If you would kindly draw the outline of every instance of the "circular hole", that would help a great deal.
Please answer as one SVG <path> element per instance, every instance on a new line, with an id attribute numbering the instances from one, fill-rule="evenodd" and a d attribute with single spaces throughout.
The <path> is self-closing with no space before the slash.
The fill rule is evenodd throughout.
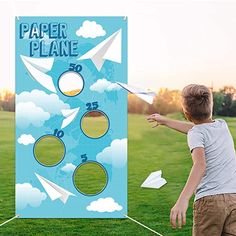
<path id="1" fill-rule="evenodd" d="M 58 86 L 60 90 L 64 95 L 72 97 L 78 95 L 82 91 L 84 86 L 84 82 L 83 78 L 79 73 L 72 71 L 67 71 L 61 75 L 58 82 Z"/>
<path id="2" fill-rule="evenodd" d="M 83 194 L 86 195 L 96 195 L 100 193 L 104 190 L 106 186 L 108 181 L 108 177 L 107 172 L 103 166 L 99 163 L 93 161 L 89 161 L 84 163 L 83 163 L 77 167 L 75 171 L 73 176 L 74 184 L 78 191 Z"/>
<path id="3" fill-rule="evenodd" d="M 90 111 L 86 113 L 85 114 L 82 118 L 81 121 L 81 128 L 84 134 L 89 137 L 92 138 L 99 138 L 105 135 L 107 132 L 109 128 L 109 120 L 106 114 L 100 111 L 96 110 L 97 111 Z"/>
<path id="4" fill-rule="evenodd" d="M 34 146 L 34 155 L 37 161 L 41 164 L 45 166 L 54 166 L 60 163 L 63 159 L 65 155 L 65 146 L 63 142 L 58 138 L 56 136 L 50 135 L 45 135 L 47 136 L 43 136 L 37 140 Z"/>

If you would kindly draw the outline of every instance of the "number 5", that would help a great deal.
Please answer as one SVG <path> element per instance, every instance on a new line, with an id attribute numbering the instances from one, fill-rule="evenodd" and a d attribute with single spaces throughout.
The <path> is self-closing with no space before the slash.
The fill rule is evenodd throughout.
<path id="1" fill-rule="evenodd" d="M 98 102 L 92 102 L 93 108 L 95 111 L 98 107 Z"/>

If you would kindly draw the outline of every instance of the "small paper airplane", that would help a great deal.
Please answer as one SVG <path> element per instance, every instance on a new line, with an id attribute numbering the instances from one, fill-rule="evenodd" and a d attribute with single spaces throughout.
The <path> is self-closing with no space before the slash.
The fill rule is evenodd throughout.
<path id="1" fill-rule="evenodd" d="M 136 95 L 137 96 L 143 100 L 150 104 L 152 104 L 155 96 L 156 96 L 156 93 L 154 92 L 148 92 L 134 87 L 123 83 L 117 82 L 117 84 L 129 92 Z"/>
<path id="2" fill-rule="evenodd" d="M 57 199 L 59 199 L 65 204 L 70 196 L 75 196 L 74 194 L 68 191 L 52 182 L 41 176 L 36 173 L 35 174 L 40 182 L 51 199 L 53 201 Z"/>
<path id="3" fill-rule="evenodd" d="M 79 58 L 76 60 L 80 60 L 91 59 L 98 71 L 100 71 L 105 61 L 106 60 L 115 61 L 113 62 L 121 63 L 121 57 L 122 33 L 120 28 L 119 30 L 114 33 L 103 41 L 90 50 Z"/>
<path id="4" fill-rule="evenodd" d="M 27 70 L 31 77 L 39 83 L 44 87 L 50 91 L 56 93 L 56 90 L 53 81 L 52 77 L 46 74 L 45 73 L 51 70 L 54 62 L 54 58 L 35 58 L 27 57 L 23 55 L 20 55 L 21 58 Z"/>
<path id="5" fill-rule="evenodd" d="M 63 109 L 61 110 L 62 114 L 65 118 L 62 123 L 61 128 L 62 129 L 69 125 L 76 117 L 80 109 L 80 107 L 72 109 Z"/>
<path id="6" fill-rule="evenodd" d="M 160 169 L 159 171 L 153 172 L 149 175 L 147 179 L 145 180 L 141 186 L 141 187 L 146 188 L 154 188 L 158 189 L 167 183 L 167 181 L 165 179 L 161 177 L 162 173 L 162 172 Z"/>

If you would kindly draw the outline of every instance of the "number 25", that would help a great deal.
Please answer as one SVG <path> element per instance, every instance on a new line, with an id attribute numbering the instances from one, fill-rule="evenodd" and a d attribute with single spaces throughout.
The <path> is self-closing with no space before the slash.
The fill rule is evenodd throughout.
<path id="1" fill-rule="evenodd" d="M 86 104 L 87 108 L 88 111 L 95 110 L 99 107 L 98 104 L 97 100 L 96 102 L 88 103 Z"/>

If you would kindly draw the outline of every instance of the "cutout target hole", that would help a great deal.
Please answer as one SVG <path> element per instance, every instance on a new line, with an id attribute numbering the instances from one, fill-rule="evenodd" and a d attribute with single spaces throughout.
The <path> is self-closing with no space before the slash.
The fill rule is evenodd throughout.
<path id="1" fill-rule="evenodd" d="M 75 170 L 73 176 L 74 185 L 79 192 L 85 195 L 89 195 L 91 196 L 96 195 L 102 192 L 106 187 L 108 181 L 108 177 L 107 172 L 103 166 L 99 163 L 94 161 L 88 161 L 79 165 Z"/>
<path id="2" fill-rule="evenodd" d="M 54 166 L 60 163 L 63 159 L 65 155 L 65 146 L 61 139 L 53 135 L 46 135 L 39 138 L 34 145 L 34 155 L 36 160 L 42 165 L 50 167 Z"/>
<path id="3" fill-rule="evenodd" d="M 99 138 L 105 135 L 107 132 L 109 128 L 109 119 L 105 113 L 101 111 L 97 110 L 93 110 L 95 111 L 90 111 L 86 113 L 85 114 L 82 118 L 81 121 L 81 128 L 84 134 L 89 137 L 92 138 Z"/>
<path id="4" fill-rule="evenodd" d="M 70 97 L 76 96 L 82 92 L 84 85 L 84 81 L 82 76 L 78 73 L 74 71 L 65 71 L 60 77 L 58 81 L 58 85 L 59 89 L 61 92 L 63 94 Z"/>

